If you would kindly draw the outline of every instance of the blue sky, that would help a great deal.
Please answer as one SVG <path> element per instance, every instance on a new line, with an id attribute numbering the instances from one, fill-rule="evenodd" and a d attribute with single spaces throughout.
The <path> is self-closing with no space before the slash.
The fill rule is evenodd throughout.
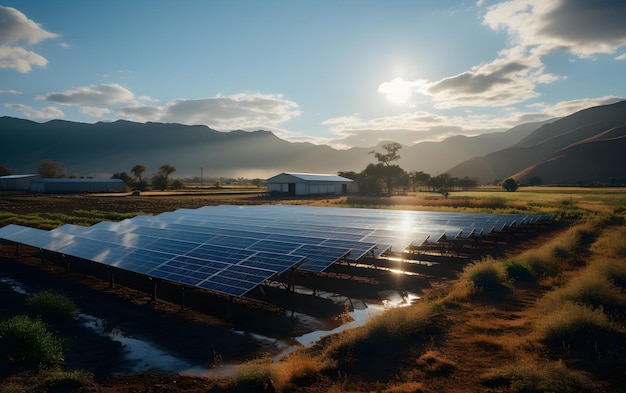
<path id="1" fill-rule="evenodd" d="M 452 135 L 502 131 L 518 124 L 564 116 L 587 107 L 619 101 L 626 95 L 626 2 L 611 0 L 453 1 L 401 0 L 377 1 L 357 0 L 279 1 L 139 0 L 129 1 L 6 1 L 0 5 L 0 115 L 24 118 L 40 122 L 59 119 L 91 123 L 120 119 L 205 125 L 221 131 L 266 129 L 289 141 L 306 141 L 338 147 L 371 146 L 388 139 L 408 145 L 426 140 L 439 140 Z"/>

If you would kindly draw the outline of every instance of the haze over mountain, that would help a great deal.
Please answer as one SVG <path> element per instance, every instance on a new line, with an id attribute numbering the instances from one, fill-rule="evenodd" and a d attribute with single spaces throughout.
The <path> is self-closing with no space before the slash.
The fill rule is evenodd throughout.
<path id="1" fill-rule="evenodd" d="M 481 157 L 476 157 L 460 164 L 447 171 L 451 176 L 460 177 L 468 175 L 479 177 L 482 183 L 488 183 L 511 176 L 523 182 L 550 184 L 560 184 L 608 182 L 613 178 L 626 178 L 626 100 L 613 104 L 589 108 L 544 125 L 514 145 Z"/>
<path id="2" fill-rule="evenodd" d="M 136 164 L 147 165 L 149 175 L 165 163 L 177 167 L 174 177 L 199 177 L 201 170 L 207 176 L 244 177 L 268 177 L 283 171 L 327 173 L 342 171 L 360 171 L 377 160 L 369 152 L 373 150 L 383 151 L 381 144 L 368 148 L 334 149 L 330 146 L 288 142 L 267 131 L 242 131 L 220 132 L 204 126 L 158 123 L 137 123 L 123 120 L 90 124 L 56 120 L 43 123 L 8 117 L 0 117 L 0 164 L 16 169 L 20 173 L 34 173 L 42 160 L 61 161 L 72 175 L 107 177 L 116 172 L 128 172 Z M 470 176 L 479 178 L 482 185 L 512 176 L 520 180 L 539 179 L 544 183 L 605 182 L 614 177 L 626 177 L 626 160 L 622 152 L 626 151 L 626 100 L 616 104 L 593 107 L 554 121 L 523 124 L 504 132 L 484 134 L 472 137 L 454 136 L 440 142 L 424 142 L 402 148 L 398 164 L 407 171 L 422 171 L 433 176 L 443 173 L 456 177 Z"/>
<path id="3" fill-rule="evenodd" d="M 283 171 L 334 173 L 338 171 L 360 171 L 377 160 L 369 152 L 373 150 L 383 151 L 381 147 L 357 148 L 338 150 L 325 145 L 286 142 L 268 131 L 247 132 L 243 131 L 220 132 L 204 126 L 189 126 L 178 124 L 150 123 L 138 123 L 120 120 L 109 123 L 100 122 L 92 124 L 55 120 L 43 123 L 3 116 L 0 120 L 0 164 L 13 168 L 22 173 L 35 173 L 39 162 L 46 160 L 62 162 L 72 175 L 107 177 L 116 172 L 129 171 L 136 164 L 146 165 L 149 173 L 154 173 L 162 165 L 167 163 L 177 167 L 174 177 L 187 177 L 200 176 L 201 167 L 205 176 L 268 177 Z M 401 158 L 398 164 L 406 170 L 422 171 L 435 175 L 466 159 L 501 149 L 521 140 L 543 123 L 533 123 L 514 128 L 506 132 L 479 135 L 474 137 L 456 136 L 440 142 L 426 142 L 404 147 L 400 152 Z"/>

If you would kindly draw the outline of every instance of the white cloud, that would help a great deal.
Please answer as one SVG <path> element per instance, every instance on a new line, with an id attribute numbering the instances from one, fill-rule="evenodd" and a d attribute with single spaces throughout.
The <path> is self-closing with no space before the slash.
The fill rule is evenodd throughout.
<path id="1" fill-rule="evenodd" d="M 513 0 L 496 4 L 490 7 L 484 18 L 484 23 L 493 29 L 503 29 L 507 31 L 514 46 L 535 47 L 543 54 L 559 51 L 565 51 L 581 57 L 587 57 L 594 54 L 603 53 L 607 54 L 614 53 L 617 49 L 626 44 L 626 24 L 624 24 L 624 15 L 626 15 L 626 2 L 621 1 L 601 0 L 592 1 L 584 0 Z"/>
<path id="2" fill-rule="evenodd" d="M 450 136 L 470 133 L 475 134 L 486 132 L 500 131 L 506 128 L 502 123 L 486 116 L 472 115 L 462 117 L 458 116 L 451 117 L 425 112 L 415 112 L 392 116 L 385 116 L 366 120 L 362 118 L 360 114 L 329 119 L 321 123 L 329 127 L 333 133 L 340 137 L 336 139 L 329 139 L 327 143 L 340 148 L 352 146 L 370 147 L 384 141 L 392 140 L 407 145 L 423 141 L 438 141 Z"/>
<path id="3" fill-rule="evenodd" d="M 95 106 L 110 105 L 133 101 L 134 97 L 132 92 L 118 84 L 103 84 L 99 85 L 93 85 L 75 88 L 55 93 L 48 93 L 42 96 L 37 97 L 37 99 L 42 99 L 65 105 Z"/>
<path id="4" fill-rule="evenodd" d="M 0 6 L 0 45 L 12 44 L 20 41 L 24 41 L 31 45 L 36 44 L 46 39 L 58 37 L 58 34 L 48 32 L 35 22 L 29 19 L 21 12 L 15 8 Z"/>
<path id="5" fill-rule="evenodd" d="M 626 60 L 626 53 L 625 53 L 621 55 L 620 55 L 615 58 L 615 60 Z"/>
<path id="6" fill-rule="evenodd" d="M 536 86 L 540 84 L 549 84 L 568 77 L 547 73 L 542 58 L 546 55 L 557 52 L 566 52 L 579 57 L 589 57 L 595 54 L 611 54 L 626 44 L 626 24 L 622 21 L 626 11 L 626 1 L 552 0 L 512 0 L 498 3 L 488 8 L 482 23 L 494 30 L 503 30 L 507 32 L 509 47 L 501 51 L 498 58 L 487 64 L 476 66 L 469 70 L 437 81 L 427 82 L 422 80 L 406 81 L 395 79 L 380 85 L 378 91 L 392 101 L 394 92 L 399 97 L 406 97 L 416 94 L 423 94 L 431 97 L 436 108 L 442 109 L 463 106 L 489 107 L 510 105 L 538 97 Z M 626 59 L 626 55 L 619 55 L 616 60 Z"/>
<path id="7" fill-rule="evenodd" d="M 518 110 L 514 108 L 504 108 L 501 114 L 480 115 L 471 113 L 461 116 L 447 116 L 424 112 L 405 113 L 400 115 L 375 118 L 368 120 L 357 114 L 329 119 L 323 122 L 338 137 L 328 139 L 324 142 L 337 148 L 345 148 L 353 146 L 370 147 L 382 142 L 391 140 L 407 145 L 425 141 L 439 141 L 454 135 L 464 135 L 468 136 L 494 132 L 503 131 L 524 123 L 537 122 L 570 115 L 576 112 L 593 106 L 606 105 L 624 100 L 624 98 L 612 96 L 606 96 L 597 98 L 587 98 L 561 102 L 551 105 L 541 103 L 530 105 L 527 111 Z"/>
<path id="8" fill-rule="evenodd" d="M 186 124 L 204 124 L 216 129 L 224 130 L 241 129 L 253 129 L 273 127 L 299 115 L 298 106 L 295 102 L 288 100 L 277 94 L 263 94 L 259 93 L 247 94 L 243 93 L 229 96 L 222 96 L 200 99 L 180 99 L 169 102 L 166 106 L 165 112 L 161 120 Z"/>
<path id="9" fill-rule="evenodd" d="M 201 124 L 220 130 L 232 130 L 236 129 L 253 130 L 264 128 L 270 128 L 274 129 L 280 124 L 287 121 L 300 114 L 297 103 L 286 99 L 278 94 L 242 93 L 229 96 L 220 96 L 197 99 L 179 99 L 173 100 L 162 106 L 156 106 L 139 104 L 123 107 L 118 110 L 119 115 L 131 120 L 144 122 L 151 121 L 170 122 L 191 125 Z M 149 97 L 142 97 L 142 101 L 157 101 Z"/>
<path id="10" fill-rule="evenodd" d="M 9 68 L 14 69 L 21 73 L 27 73 L 31 71 L 33 66 L 44 67 L 47 65 L 48 61 L 42 56 L 32 51 L 30 51 L 20 47 L 15 47 L 7 45 L 0 45 L 0 68 Z"/>
<path id="11" fill-rule="evenodd" d="M 84 106 L 79 108 L 79 112 L 80 112 L 87 115 L 100 118 L 107 114 L 111 113 L 111 110 L 107 108 L 88 106 Z"/>
<path id="12" fill-rule="evenodd" d="M 0 90 L 0 94 L 13 95 L 22 95 L 23 93 L 19 91 L 11 89 L 9 90 Z"/>
<path id="13" fill-rule="evenodd" d="M 138 122 L 159 121 L 161 119 L 164 109 L 161 107 L 141 105 L 135 105 L 137 106 L 125 107 L 120 109 L 118 113 L 121 116 L 130 120 Z"/>
<path id="14" fill-rule="evenodd" d="M 541 103 L 532 105 L 531 108 L 537 108 L 540 112 L 550 118 L 567 116 L 581 110 L 596 106 L 607 105 L 615 103 L 624 100 L 624 97 L 608 96 L 596 98 L 586 98 L 560 102 L 552 105 Z"/>
<path id="15" fill-rule="evenodd" d="M 22 112 L 26 117 L 40 119 L 53 119 L 60 118 L 64 117 L 64 113 L 59 109 L 53 106 L 49 106 L 39 109 L 30 107 L 30 106 L 19 104 L 4 104 L 5 108 L 11 109 Z"/>
<path id="16" fill-rule="evenodd" d="M 22 43 L 29 45 L 34 45 L 44 40 L 58 37 L 58 34 L 48 32 L 35 22 L 29 19 L 21 12 L 15 8 L 0 6 L 0 68 L 9 68 L 14 69 L 21 73 L 26 73 L 31 71 L 33 66 L 45 67 L 48 61 L 42 56 L 32 51 L 26 50 L 23 46 L 15 44 Z"/>

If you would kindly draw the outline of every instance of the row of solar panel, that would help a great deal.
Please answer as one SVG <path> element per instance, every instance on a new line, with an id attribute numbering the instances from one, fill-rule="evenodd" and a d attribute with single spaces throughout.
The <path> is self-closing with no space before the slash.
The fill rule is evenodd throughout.
<path id="1" fill-rule="evenodd" d="M 377 257 L 392 247 L 401 250 L 412 244 L 440 238 L 446 233 L 453 236 L 476 233 L 516 223 L 547 218 L 540 216 L 500 215 L 473 215 L 458 213 L 413 212 L 365 209 L 349 209 L 278 205 L 252 206 L 233 206 L 223 205 L 193 209 L 181 209 L 153 217 L 139 216 L 116 223 L 105 221 L 89 227 L 66 225 L 49 232 L 30 228 L 15 226 L 0 228 L 0 238 L 103 263 L 129 270 L 236 296 L 240 296 L 274 275 L 296 266 L 300 269 L 320 272 L 339 259 L 347 257 L 358 259 L 372 251 Z"/>

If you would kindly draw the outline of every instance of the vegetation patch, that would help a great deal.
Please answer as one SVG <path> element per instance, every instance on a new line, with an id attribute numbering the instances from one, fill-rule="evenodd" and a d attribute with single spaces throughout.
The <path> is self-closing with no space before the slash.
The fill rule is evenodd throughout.
<path id="1" fill-rule="evenodd" d="M 66 296 L 52 291 L 45 291 L 40 293 L 32 295 L 26 299 L 27 303 L 37 315 L 53 319 L 74 319 L 77 315 L 79 311 L 78 308 L 72 300 Z"/>
<path id="2" fill-rule="evenodd" d="M 3 362 L 13 365 L 21 365 L 27 369 L 38 367 L 45 367 L 60 364 L 63 360 L 64 350 L 62 341 L 54 336 L 48 329 L 47 325 L 39 319 L 33 319 L 25 315 L 17 315 L 0 323 L 0 356 Z"/>
<path id="3" fill-rule="evenodd" d="M 509 259 L 504 262 L 504 267 L 508 278 L 516 282 L 520 282 L 533 283 L 537 281 L 536 275 L 531 266 L 526 262 L 522 260 L 514 259 Z"/>
<path id="4" fill-rule="evenodd" d="M 585 392 L 599 392 L 597 384 L 593 381 L 583 372 L 571 370 L 566 367 L 560 362 L 541 363 L 525 362 L 527 363 L 517 364 L 498 369 L 494 369 L 486 373 L 481 376 L 481 381 L 483 385 L 503 391 L 514 393 L 531 392 L 545 392 L 562 393 Z"/>
<path id="5" fill-rule="evenodd" d="M 338 369 L 346 371 L 351 374 L 357 372 L 366 379 L 373 375 L 393 375 L 397 372 L 399 362 L 413 349 L 431 343 L 442 335 L 443 318 L 441 305 L 433 305 L 424 303 L 411 306 L 391 309 L 373 318 L 363 326 L 342 332 L 331 339 L 324 350 L 323 356 L 325 364 L 335 364 Z"/>

